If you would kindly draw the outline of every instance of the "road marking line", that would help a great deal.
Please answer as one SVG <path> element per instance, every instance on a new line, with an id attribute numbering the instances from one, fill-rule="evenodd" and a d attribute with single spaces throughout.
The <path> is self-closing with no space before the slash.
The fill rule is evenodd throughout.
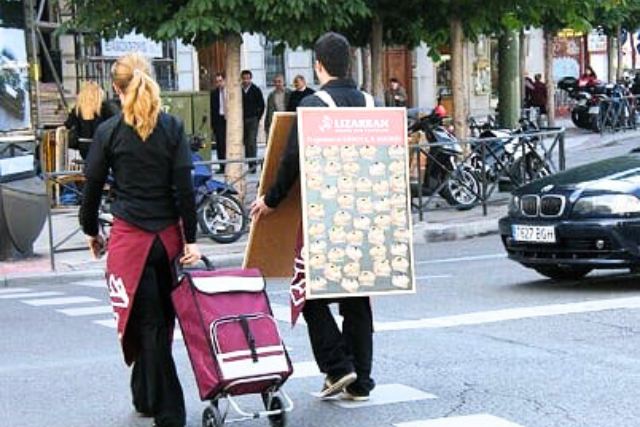
<path id="1" fill-rule="evenodd" d="M 430 275 L 416 276 L 415 279 L 418 280 L 424 280 L 443 279 L 447 279 L 452 277 L 452 275 L 448 275 L 444 274 L 446 275 Z"/>
<path id="2" fill-rule="evenodd" d="M 117 325 L 115 319 L 111 318 L 112 319 L 100 320 L 94 320 L 93 323 L 110 328 L 115 329 L 117 328 Z"/>
<path id="3" fill-rule="evenodd" d="M 450 316 L 415 320 L 384 322 L 375 322 L 376 331 L 391 331 L 430 328 L 441 328 L 492 323 L 513 320 L 592 312 L 611 310 L 640 308 L 640 297 L 589 301 L 574 303 L 558 304 L 479 312 Z"/>
<path id="4" fill-rule="evenodd" d="M 310 361 L 312 362 L 301 362 L 293 363 L 293 373 L 291 378 L 307 378 L 320 376 L 324 375 L 319 371 L 316 362 Z"/>
<path id="5" fill-rule="evenodd" d="M 98 281 L 78 282 L 72 284 L 79 286 L 95 288 L 107 288 L 107 284 L 105 280 L 98 280 Z"/>
<path id="6" fill-rule="evenodd" d="M 504 419 L 487 414 L 479 414 L 477 415 L 461 416 L 455 417 L 407 422 L 394 424 L 397 427 L 525 427 L 521 425 L 513 423 Z"/>
<path id="7" fill-rule="evenodd" d="M 49 292 L 42 292 L 22 293 L 14 294 L 0 295 L 0 299 L 10 299 L 29 298 L 33 298 L 49 296 L 54 296 L 63 295 L 63 292 L 56 292 L 53 291 Z"/>
<path id="8" fill-rule="evenodd" d="M 326 401 L 346 409 L 351 409 L 397 403 L 402 403 L 421 400 L 433 399 L 437 399 L 437 396 L 422 391 L 417 389 L 400 384 L 387 384 L 377 386 L 371 393 L 369 401 L 359 402 L 350 401 L 341 399 L 339 395 L 334 398 L 326 399 Z M 311 393 L 318 398 L 319 393 Z"/>
<path id="9" fill-rule="evenodd" d="M 19 293 L 31 292 L 32 290 L 28 288 L 7 288 L 5 289 L 0 289 L 0 294 Z"/>
<path id="10" fill-rule="evenodd" d="M 94 298 L 81 296 L 79 297 L 74 297 L 52 298 L 42 299 L 28 300 L 20 301 L 26 304 L 34 306 L 64 305 L 69 304 L 77 304 L 95 302 L 100 302 L 100 300 Z"/>
<path id="11" fill-rule="evenodd" d="M 506 258 L 508 256 L 504 253 L 499 253 L 495 254 L 492 254 L 473 256 L 454 258 L 441 259 L 420 261 L 415 262 L 416 265 L 433 264 L 454 263 L 468 261 L 476 261 L 485 260 Z"/>
<path id="12" fill-rule="evenodd" d="M 55 310 L 61 313 L 70 316 L 82 316 L 100 314 L 105 314 L 114 312 L 110 305 L 106 305 L 104 306 L 82 307 L 77 308 L 61 309 Z"/>

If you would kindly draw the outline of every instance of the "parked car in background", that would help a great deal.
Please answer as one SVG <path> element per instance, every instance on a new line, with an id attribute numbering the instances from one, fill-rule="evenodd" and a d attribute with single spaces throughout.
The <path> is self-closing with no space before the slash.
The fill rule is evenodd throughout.
<path id="1" fill-rule="evenodd" d="M 499 223 L 501 237 L 510 259 L 553 279 L 578 279 L 595 269 L 637 269 L 640 265 L 640 149 L 627 155 L 588 164 L 537 180 L 513 191 L 508 214 Z"/>

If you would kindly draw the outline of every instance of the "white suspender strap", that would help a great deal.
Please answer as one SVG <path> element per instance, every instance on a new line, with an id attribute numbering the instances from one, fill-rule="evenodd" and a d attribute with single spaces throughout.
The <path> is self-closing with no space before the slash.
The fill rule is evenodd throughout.
<path id="1" fill-rule="evenodd" d="M 319 97 L 329 108 L 338 108 L 335 102 L 329 93 L 323 90 L 316 91 L 315 95 Z M 368 108 L 374 108 L 375 106 L 374 98 L 370 94 L 363 91 L 362 93 L 365 99 L 365 106 Z"/>
<path id="2" fill-rule="evenodd" d="M 365 100 L 365 106 L 368 108 L 374 108 L 375 106 L 374 98 L 369 93 L 362 91 L 363 96 L 364 94 Z"/>
<path id="3" fill-rule="evenodd" d="M 329 93 L 323 90 L 315 91 L 315 95 L 319 97 L 321 101 L 323 101 L 330 108 L 337 108 L 337 106 L 335 102 Z"/>

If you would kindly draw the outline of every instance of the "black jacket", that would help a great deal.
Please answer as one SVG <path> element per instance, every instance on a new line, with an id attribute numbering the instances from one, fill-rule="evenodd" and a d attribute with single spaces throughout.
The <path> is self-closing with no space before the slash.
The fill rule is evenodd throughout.
<path id="1" fill-rule="evenodd" d="M 297 108 L 302 100 L 304 98 L 316 92 L 312 88 L 307 87 L 302 91 L 297 90 L 292 92 L 289 98 L 289 101 L 287 105 L 287 111 L 295 112 Z"/>
<path id="2" fill-rule="evenodd" d="M 218 123 L 226 119 L 225 116 L 219 115 L 220 103 L 220 91 L 217 87 L 216 89 L 210 92 L 210 99 L 211 119 L 213 124 Z"/>
<path id="3" fill-rule="evenodd" d="M 242 92 L 243 110 L 243 119 L 256 118 L 260 119 L 264 113 L 265 107 L 265 103 L 263 95 L 261 90 L 255 85 L 251 84 L 248 90 L 245 92 L 244 88 L 241 87 Z"/>
<path id="4" fill-rule="evenodd" d="M 297 127 L 297 120 L 293 124 L 289 137 L 287 146 L 281 158 L 275 184 L 267 191 L 265 198 L 265 202 L 269 207 L 274 208 L 285 198 L 291 188 L 295 183 L 299 175 L 300 166 L 299 163 L 299 147 Z M 333 80 L 324 85 L 321 89 L 329 93 L 338 107 L 364 107 L 366 103 L 365 97 L 352 80 L 348 79 L 340 79 L 338 80 Z M 300 103 L 299 107 L 327 107 L 327 105 L 315 95 L 304 97 Z"/>

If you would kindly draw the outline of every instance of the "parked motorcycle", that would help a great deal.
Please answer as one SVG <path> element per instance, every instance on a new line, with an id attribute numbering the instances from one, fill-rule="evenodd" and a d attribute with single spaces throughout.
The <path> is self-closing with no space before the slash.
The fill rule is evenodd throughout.
<path id="1" fill-rule="evenodd" d="M 467 210 L 473 208 L 480 200 L 481 183 L 472 165 L 459 162 L 463 152 L 462 148 L 456 137 L 442 125 L 442 118 L 437 114 L 433 114 L 417 119 L 409 128 L 409 134 L 423 131 L 428 142 L 439 144 L 421 149 L 420 157 L 426 158 L 426 165 L 424 169 L 422 187 L 420 188 L 418 183 L 413 183 L 411 190 L 414 197 L 418 194 L 425 196 L 430 196 L 437 193 L 450 205 L 459 210 Z"/>
<path id="2" fill-rule="evenodd" d="M 202 157 L 197 152 L 204 147 L 204 139 L 198 136 L 192 136 L 190 144 L 192 152 L 192 156 L 195 166 L 192 173 L 196 198 L 196 204 L 199 227 L 203 233 L 218 243 L 231 243 L 237 241 L 243 234 L 248 224 L 248 216 L 244 208 L 235 196 L 237 192 L 232 186 L 214 179 L 209 165 L 196 164 L 202 161 Z"/>

